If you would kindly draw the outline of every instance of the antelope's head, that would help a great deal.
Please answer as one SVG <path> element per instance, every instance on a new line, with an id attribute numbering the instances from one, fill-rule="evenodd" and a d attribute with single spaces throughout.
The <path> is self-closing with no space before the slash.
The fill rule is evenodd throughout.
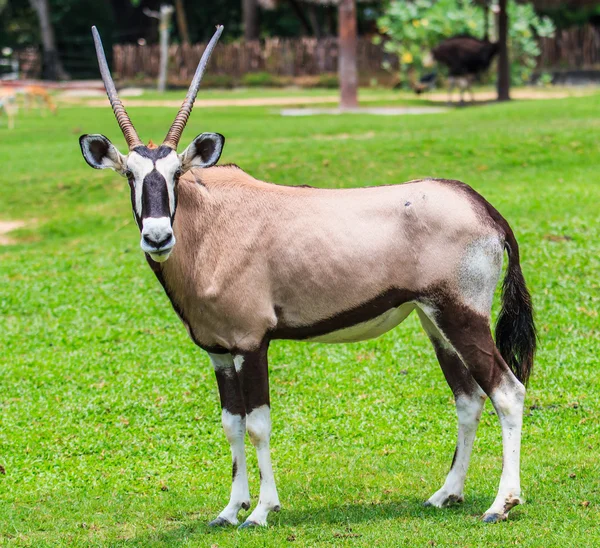
<path id="1" fill-rule="evenodd" d="M 194 167 L 206 168 L 216 164 L 221 154 L 224 143 L 224 136 L 214 133 L 204 133 L 196 137 L 181 154 L 177 154 L 177 147 L 193 106 L 206 65 L 223 29 L 220 25 L 203 53 L 185 99 L 161 146 L 145 146 L 140 139 L 116 92 L 97 29 L 92 29 L 100 70 L 106 91 L 118 123 L 125 137 L 129 150 L 127 154 L 122 154 L 103 134 L 84 134 L 79 139 L 83 157 L 91 167 L 98 169 L 110 168 L 127 178 L 130 186 L 133 211 L 141 233 L 141 249 L 157 262 L 163 262 L 167 260 L 175 244 L 175 237 L 173 233 L 173 223 L 177 205 L 177 185 L 180 175 Z"/>

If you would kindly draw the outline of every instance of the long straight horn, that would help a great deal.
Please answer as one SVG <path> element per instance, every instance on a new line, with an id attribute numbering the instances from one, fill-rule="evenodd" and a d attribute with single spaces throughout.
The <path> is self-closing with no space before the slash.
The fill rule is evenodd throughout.
<path id="1" fill-rule="evenodd" d="M 138 146 L 143 144 L 136 132 L 130 119 L 122 103 L 118 97 L 114 83 L 110 73 L 101 40 L 97 28 L 93 25 L 92 31 L 100 72 L 107 94 L 109 100 L 120 128 L 122 131 L 130 150 Z"/>
<path id="2" fill-rule="evenodd" d="M 195 101 L 202 78 L 210 57 L 223 30 L 223 26 L 219 24 L 215 33 L 206 48 L 202 56 L 184 101 L 163 143 L 165 145 L 176 150 L 180 139 L 189 117 Z"/>

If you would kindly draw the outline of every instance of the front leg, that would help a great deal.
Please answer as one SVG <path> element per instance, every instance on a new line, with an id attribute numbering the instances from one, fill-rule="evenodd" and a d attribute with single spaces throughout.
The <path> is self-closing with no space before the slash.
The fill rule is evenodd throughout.
<path id="1" fill-rule="evenodd" d="M 246 427 L 246 413 L 239 380 L 234 366 L 233 357 L 229 354 L 209 354 L 217 379 L 222 409 L 222 423 L 224 431 L 230 445 L 232 457 L 232 486 L 230 500 L 228 504 L 215 520 L 210 522 L 209 526 L 225 526 L 238 524 L 237 516 L 241 508 L 247 510 L 250 506 L 250 501 L 244 443 Z"/>
<path id="2" fill-rule="evenodd" d="M 270 407 L 267 352 L 269 343 L 265 341 L 257 351 L 237 353 L 234 357 L 235 368 L 241 384 L 246 413 L 246 426 L 252 443 L 256 449 L 260 475 L 260 494 L 258 504 L 254 510 L 241 527 L 267 526 L 267 517 L 270 511 L 279 511 L 280 505 L 273 472 L 270 453 L 270 440 L 271 430 Z"/>

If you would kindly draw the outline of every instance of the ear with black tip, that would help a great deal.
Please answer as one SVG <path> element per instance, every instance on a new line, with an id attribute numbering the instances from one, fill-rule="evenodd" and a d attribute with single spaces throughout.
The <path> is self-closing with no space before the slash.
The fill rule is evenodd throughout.
<path id="1" fill-rule="evenodd" d="M 114 170 L 121 174 L 126 173 L 126 159 L 106 137 L 100 134 L 85 134 L 80 137 L 79 141 L 83 157 L 90 166 L 96 169 L 104 169 L 109 168 Z"/>
<path id="2" fill-rule="evenodd" d="M 194 167 L 206 168 L 215 165 L 218 161 L 222 152 L 225 140 L 223 135 L 216 133 L 203 133 L 195 138 L 189 146 L 180 154 L 180 158 L 182 167 L 182 171 L 186 171 Z"/>

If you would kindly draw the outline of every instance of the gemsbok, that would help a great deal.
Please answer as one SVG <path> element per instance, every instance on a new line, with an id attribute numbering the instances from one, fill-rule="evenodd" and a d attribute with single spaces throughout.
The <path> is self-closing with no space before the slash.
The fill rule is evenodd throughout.
<path id="1" fill-rule="evenodd" d="M 223 135 L 203 132 L 179 155 L 176 149 L 194 103 L 205 67 L 223 28 L 218 26 L 200 61 L 185 99 L 161 146 L 152 148 L 143 145 L 116 92 L 96 28 L 93 32 L 100 69 L 110 103 L 128 145 L 128 154 L 123 154 L 103 135 L 91 134 L 80 137 L 81 152 L 89 165 L 97 169 L 111 168 L 128 179 L 134 216 L 141 232 L 141 249 L 194 343 L 208 353 L 215 371 L 222 408 L 222 424 L 231 448 L 233 475 L 230 501 L 211 525 L 237 525 L 239 509 L 249 510 L 250 500 L 244 445 L 246 430 L 257 452 L 260 475 L 259 503 L 240 527 L 266 525 L 268 513 L 280 508 L 270 455 L 271 424 L 267 352 L 272 340 L 285 339 L 325 342 L 352 342 L 376 337 L 392 329 L 416 309 L 455 398 L 458 417 L 458 440 L 451 468 L 443 486 L 425 504 L 440 507 L 463 500 L 463 489 L 476 431 L 486 397 L 490 397 L 502 427 L 503 465 L 497 497 L 482 518 L 488 523 L 506 519 L 510 509 L 522 502 L 520 483 L 520 446 L 525 387 L 532 368 L 536 339 L 531 300 L 521 271 L 517 241 L 507 221 L 481 196 L 461 181 L 426 179 L 388 186 L 338 190 L 281 186 L 257 180 L 234 165 L 215 167 L 224 146 Z M 495 343 L 490 330 L 492 297 L 501 274 L 504 249 L 509 253 Z"/>

